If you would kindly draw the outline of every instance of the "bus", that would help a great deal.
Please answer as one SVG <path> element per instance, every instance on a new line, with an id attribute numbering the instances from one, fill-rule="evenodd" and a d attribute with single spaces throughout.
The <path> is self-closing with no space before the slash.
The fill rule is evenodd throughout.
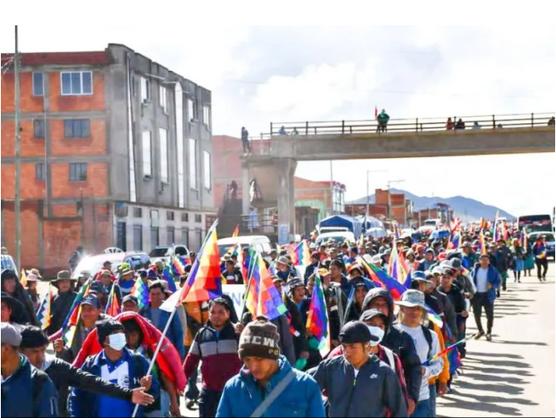
<path id="1" fill-rule="evenodd" d="M 553 228 L 551 216 L 548 214 L 539 214 L 537 215 L 531 215 L 519 216 L 517 220 L 519 230 L 523 230 L 525 227 L 526 233 L 538 231 L 553 231 Z"/>

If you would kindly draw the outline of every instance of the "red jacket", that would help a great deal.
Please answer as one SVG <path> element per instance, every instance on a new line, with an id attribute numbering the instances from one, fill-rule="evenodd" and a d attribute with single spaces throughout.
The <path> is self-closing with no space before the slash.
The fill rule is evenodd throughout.
<path id="1" fill-rule="evenodd" d="M 218 333 L 209 323 L 199 330 L 184 361 L 184 370 L 187 381 L 196 369 L 200 360 L 202 360 L 201 370 L 203 383 L 203 387 L 216 391 L 222 391 L 227 381 L 238 373 L 242 365 L 242 363 L 238 356 L 238 338 L 233 326 L 230 322 Z"/>

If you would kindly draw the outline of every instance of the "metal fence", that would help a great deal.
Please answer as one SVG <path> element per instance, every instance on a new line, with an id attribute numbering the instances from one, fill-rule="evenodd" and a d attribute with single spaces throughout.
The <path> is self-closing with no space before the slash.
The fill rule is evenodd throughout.
<path id="1" fill-rule="evenodd" d="M 344 135 L 366 133 L 379 133 L 379 123 L 375 120 L 343 120 L 337 121 L 270 122 L 270 133 L 261 134 L 253 139 L 258 140 L 267 140 L 273 137 L 286 135 L 297 136 L 332 135 Z M 545 127 L 554 121 L 554 112 L 546 112 L 542 113 L 463 116 L 450 116 L 454 125 L 460 119 L 465 123 L 465 130 L 474 129 L 526 128 L 537 127 Z M 390 119 L 387 124 L 385 132 L 423 132 L 446 131 L 448 117 L 438 118 Z"/>

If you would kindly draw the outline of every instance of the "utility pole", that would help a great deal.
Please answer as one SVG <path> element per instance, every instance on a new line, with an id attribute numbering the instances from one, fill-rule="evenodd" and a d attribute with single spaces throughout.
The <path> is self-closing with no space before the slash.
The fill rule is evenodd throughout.
<path id="1" fill-rule="evenodd" d="M 331 198 L 330 203 L 331 205 L 330 216 L 334 215 L 334 191 L 333 172 L 333 162 L 334 161 L 330 160 L 330 190 Z"/>
<path id="2" fill-rule="evenodd" d="M 391 203 L 391 193 L 390 188 L 392 183 L 400 183 L 405 181 L 405 179 L 400 179 L 396 180 L 388 180 L 387 182 L 388 202 L 388 217 L 391 221 L 392 218 Z"/>
<path id="3" fill-rule="evenodd" d="M 18 26 L 15 24 L 15 42 L 14 65 L 14 72 L 15 120 L 15 148 L 15 194 L 14 198 L 15 226 L 15 249 L 16 265 L 18 269 L 21 269 L 21 230 L 20 207 L 20 173 L 21 169 L 20 154 L 20 113 L 20 91 L 19 68 L 18 37 Z"/>

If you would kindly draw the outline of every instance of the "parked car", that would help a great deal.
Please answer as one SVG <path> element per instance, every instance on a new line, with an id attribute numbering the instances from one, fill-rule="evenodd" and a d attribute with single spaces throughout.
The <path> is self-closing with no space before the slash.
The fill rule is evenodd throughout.
<path id="1" fill-rule="evenodd" d="M 162 261 L 166 263 L 170 261 L 171 257 L 176 256 L 188 256 L 190 252 L 186 245 L 180 244 L 169 246 L 158 246 L 151 250 L 149 254 L 152 264 L 158 261 Z"/>
<path id="2" fill-rule="evenodd" d="M 547 257 L 551 257 L 555 260 L 555 239 L 554 234 L 550 231 L 536 231 L 528 234 L 528 242 L 531 247 L 539 236 L 544 235 L 545 237 L 545 244 L 547 251 Z"/>
<path id="3" fill-rule="evenodd" d="M 229 249 L 237 244 L 241 244 L 242 247 L 252 247 L 261 253 L 268 254 L 272 248 L 271 243 L 268 237 L 263 235 L 254 235 L 250 236 L 242 236 L 223 238 L 218 240 L 218 245 L 220 257 L 224 256 Z"/>
<path id="4" fill-rule="evenodd" d="M 82 258 L 75 269 L 72 274 L 72 278 L 77 279 L 82 271 L 88 271 L 93 275 L 101 269 L 105 261 L 110 261 L 112 264 L 112 270 L 115 274 L 119 265 L 123 263 L 129 263 L 131 267 L 135 270 L 139 269 L 150 263 L 150 257 L 145 253 L 132 251 L 130 252 L 124 252 L 108 253 L 86 256 Z"/>

